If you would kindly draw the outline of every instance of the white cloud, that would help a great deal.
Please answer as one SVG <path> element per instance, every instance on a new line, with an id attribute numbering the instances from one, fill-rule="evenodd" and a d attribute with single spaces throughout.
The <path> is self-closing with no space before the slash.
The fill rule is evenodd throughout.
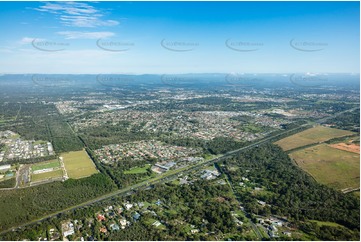
<path id="1" fill-rule="evenodd" d="M 38 8 L 36 8 L 36 10 L 44 12 L 48 12 L 58 14 L 56 13 L 62 12 L 68 14 L 76 15 L 85 14 L 92 14 L 98 12 L 95 8 L 85 3 L 77 2 L 56 2 L 58 3 L 50 2 L 46 2 L 45 5 L 41 6 Z"/>
<path id="2" fill-rule="evenodd" d="M 62 24 L 73 27 L 89 27 L 110 26 L 119 25 L 119 22 L 114 20 L 106 20 L 100 19 L 104 16 L 100 11 L 96 9 L 92 6 L 86 3 L 80 2 L 63 2 L 51 3 L 48 2 L 44 5 L 34 9 L 43 12 L 47 12 L 59 15 L 59 18 Z"/>
<path id="3" fill-rule="evenodd" d="M 24 37 L 18 42 L 21 44 L 28 44 L 34 41 L 35 38 L 25 37 Z"/>
<path id="4" fill-rule="evenodd" d="M 65 39 L 99 39 L 104 38 L 111 37 L 115 35 L 113 32 L 90 32 L 72 31 L 61 31 L 63 32 L 58 32 L 56 33 L 65 37 Z"/>
<path id="5" fill-rule="evenodd" d="M 115 65 L 118 63 L 119 53 L 109 52 L 95 49 L 73 50 L 67 50 L 56 52 L 44 52 L 33 48 L 23 49 L 17 48 L 11 53 L 3 53 L 0 57 L 0 73 L 92 73 L 96 74 L 102 72 L 108 72 L 101 68 L 108 68 L 109 65 Z M 0 46 L 0 54 L 2 50 Z"/>
<path id="6" fill-rule="evenodd" d="M 99 20 L 99 15 L 86 16 L 82 15 L 83 16 L 67 15 L 62 15 L 61 14 L 60 19 L 64 25 L 68 26 L 85 27 L 105 26 L 113 26 L 118 24 L 118 22 L 113 20 Z"/>

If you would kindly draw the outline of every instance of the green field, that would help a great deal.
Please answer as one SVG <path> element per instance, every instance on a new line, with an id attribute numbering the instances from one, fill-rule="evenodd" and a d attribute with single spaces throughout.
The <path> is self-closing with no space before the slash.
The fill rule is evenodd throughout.
<path id="1" fill-rule="evenodd" d="M 360 172 L 360 155 L 358 154 L 345 151 L 333 148 L 325 144 L 321 144 L 290 153 L 290 157 L 304 170 L 313 176 L 317 181 L 321 183 L 337 189 L 354 188 L 358 188 L 360 184 L 359 180 Z"/>
<path id="2" fill-rule="evenodd" d="M 58 178 L 63 176 L 63 170 L 61 169 L 59 169 L 54 171 L 48 172 L 46 172 L 38 174 L 32 174 L 31 177 L 31 182 L 33 182 L 45 180 L 52 178 Z"/>
<path id="3" fill-rule="evenodd" d="M 274 143 L 278 145 L 279 145 L 282 149 L 286 151 L 294 149 L 300 147 L 308 145 L 326 141 L 334 138 L 346 136 L 355 134 L 354 132 L 337 129 L 320 126 L 316 126 L 316 127 L 311 128 L 296 134 L 289 136 Z"/>
<path id="4" fill-rule="evenodd" d="M 31 166 L 32 171 L 40 170 L 44 169 L 60 167 L 60 162 L 57 160 L 50 160 L 52 161 L 47 161 L 38 163 Z"/>
<path id="5" fill-rule="evenodd" d="M 129 170 L 125 171 L 124 170 L 124 174 L 137 174 L 146 173 L 148 168 L 152 166 L 149 164 L 148 164 L 143 167 L 135 167 Z"/>
<path id="6" fill-rule="evenodd" d="M 145 223 L 149 226 L 151 226 L 154 222 L 159 221 L 153 218 L 150 218 L 145 221 Z M 153 228 L 160 229 L 165 229 L 166 227 L 162 224 L 157 227 L 154 226 Z"/>
<path id="7" fill-rule="evenodd" d="M 15 178 L 9 178 L 11 179 L 4 180 L 0 180 L 0 188 L 11 188 L 15 186 L 15 182 L 16 184 Z"/>
<path id="8" fill-rule="evenodd" d="M 83 151 L 77 151 L 65 153 L 63 153 L 59 156 L 63 157 L 65 168 L 70 179 L 71 178 L 77 179 L 90 176 L 98 172 L 93 162 L 90 158 L 86 152 L 87 151 L 81 150 Z"/>
<path id="9" fill-rule="evenodd" d="M 353 192 L 352 194 L 360 199 L 360 191 L 355 191 L 357 192 Z"/>
<path id="10" fill-rule="evenodd" d="M 320 226 L 324 226 L 339 227 L 343 227 L 343 226 L 337 223 L 333 222 L 329 222 L 314 220 L 307 220 L 310 222 L 314 222 L 318 224 Z"/>

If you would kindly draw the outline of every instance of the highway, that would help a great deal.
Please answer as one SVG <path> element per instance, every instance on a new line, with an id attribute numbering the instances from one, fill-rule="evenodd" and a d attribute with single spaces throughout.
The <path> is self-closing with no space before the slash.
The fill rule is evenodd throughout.
<path id="1" fill-rule="evenodd" d="M 3 234 L 12 230 L 33 224 L 56 216 L 60 214 L 64 213 L 80 208 L 111 198 L 111 197 L 123 195 L 141 188 L 145 188 L 152 185 L 170 180 L 176 176 L 182 173 L 186 173 L 200 168 L 210 163 L 214 163 L 230 157 L 238 153 L 258 146 L 269 141 L 278 137 L 305 127 L 310 126 L 316 123 L 320 123 L 349 111 L 352 111 L 359 107 L 357 107 L 352 109 L 337 113 L 332 116 L 318 120 L 314 122 L 310 122 L 299 126 L 290 130 L 285 131 L 275 135 L 262 139 L 251 144 L 236 150 L 227 153 L 218 157 L 198 163 L 197 164 L 185 167 L 175 170 L 171 170 L 154 178 L 132 185 L 128 187 L 117 190 L 101 196 L 73 206 L 57 211 L 42 217 L 2 231 L 1 230 L 0 234 Z"/>
<path id="2" fill-rule="evenodd" d="M 21 227 L 27 226 L 56 216 L 60 214 L 64 213 L 102 201 L 110 198 L 116 196 L 124 195 L 128 193 L 147 186 L 167 181 L 178 175 L 182 173 L 190 172 L 200 168 L 205 165 L 212 163 L 217 162 L 223 159 L 228 158 L 232 156 L 237 153 L 253 148 L 270 140 L 277 137 L 282 134 L 296 130 L 306 125 L 307 124 L 295 128 L 281 133 L 261 140 L 249 145 L 225 154 L 219 157 L 201 162 L 194 165 L 189 166 L 175 170 L 169 171 L 159 176 L 128 187 L 117 190 L 80 204 L 66 208 L 39 218 L 8 229 L 0 232 L 2 234 Z"/>

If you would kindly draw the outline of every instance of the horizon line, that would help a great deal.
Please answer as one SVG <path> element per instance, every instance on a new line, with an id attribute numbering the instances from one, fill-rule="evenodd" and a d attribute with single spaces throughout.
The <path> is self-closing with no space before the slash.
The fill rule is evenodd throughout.
<path id="1" fill-rule="evenodd" d="M 360 75 L 360 72 L 196 72 L 188 73 L 190 72 L 178 73 L 112 73 L 108 72 L 96 73 L 43 73 L 39 72 L 29 73 L 1 73 L 0 71 L 0 76 L 9 75 L 36 75 L 34 74 L 41 75 L 140 75 L 138 76 L 145 75 L 188 75 L 197 74 L 195 75 L 204 74 L 228 74 L 226 75 L 233 74 L 284 74 L 282 75 L 289 74 L 308 74 L 306 73 L 313 74 L 343 74 L 356 75 Z"/>

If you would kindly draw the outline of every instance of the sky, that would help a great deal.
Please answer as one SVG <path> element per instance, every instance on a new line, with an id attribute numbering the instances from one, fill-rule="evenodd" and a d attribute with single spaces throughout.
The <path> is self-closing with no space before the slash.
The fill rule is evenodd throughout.
<path id="1" fill-rule="evenodd" d="M 148 74 L 207 73 L 360 73 L 360 10 L 359 2 L 88 2 L 81 2 L 0 2 L 0 28 L 2 32 L 0 40 L 0 74 L 25 73 L 70 74 L 90 74 L 109 73 Z"/>

